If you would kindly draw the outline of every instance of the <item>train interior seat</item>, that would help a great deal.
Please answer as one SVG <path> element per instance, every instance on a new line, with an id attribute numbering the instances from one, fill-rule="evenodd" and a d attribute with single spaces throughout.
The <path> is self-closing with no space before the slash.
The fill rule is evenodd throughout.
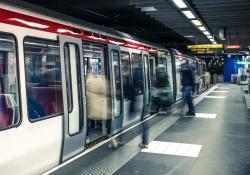
<path id="1" fill-rule="evenodd" d="M 8 106 L 7 101 L 7 97 L 5 95 L 1 94 L 0 97 L 0 129 L 5 127 L 11 125 L 13 121 L 13 109 Z"/>
<path id="2" fill-rule="evenodd" d="M 35 94 L 35 100 L 44 107 L 45 113 L 46 116 L 63 113 L 63 105 L 62 92 L 62 88 L 60 87 L 32 87 L 32 93 Z"/>

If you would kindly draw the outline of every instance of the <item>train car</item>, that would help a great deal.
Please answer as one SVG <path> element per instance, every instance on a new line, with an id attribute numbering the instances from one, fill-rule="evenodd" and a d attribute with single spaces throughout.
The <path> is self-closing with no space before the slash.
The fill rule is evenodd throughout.
<path id="1" fill-rule="evenodd" d="M 172 62 L 170 52 L 161 46 L 144 41 L 125 34 L 100 27 L 43 9 L 27 10 L 25 6 L 21 7 L 0 2 L 0 116 L 0 156 L 1 154 L 0 165 L 1 174 L 41 174 L 80 153 L 85 150 L 85 145 L 97 139 L 113 135 L 134 124 L 150 116 L 151 96 L 151 83 L 154 79 L 156 66 L 160 64 L 165 65 L 170 78 L 172 78 Z M 42 15 L 45 11 L 50 16 Z M 172 79 L 170 81 L 173 88 L 174 84 Z"/>

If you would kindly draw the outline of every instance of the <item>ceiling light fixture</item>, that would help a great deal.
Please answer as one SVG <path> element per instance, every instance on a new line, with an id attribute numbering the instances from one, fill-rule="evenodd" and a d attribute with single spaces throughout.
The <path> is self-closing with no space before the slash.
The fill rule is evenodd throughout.
<path id="1" fill-rule="evenodd" d="M 191 20 L 192 23 L 197 26 L 201 26 L 202 25 L 200 21 L 201 20 Z"/>
<path id="2" fill-rule="evenodd" d="M 204 31 L 202 32 L 206 35 L 210 35 L 210 33 L 208 31 Z"/>
<path id="3" fill-rule="evenodd" d="M 178 8 L 187 8 L 187 5 L 182 1 L 184 0 L 172 0 Z"/>
<path id="4" fill-rule="evenodd" d="M 214 38 L 210 35 L 208 35 L 207 38 L 212 39 Z"/>
<path id="5" fill-rule="evenodd" d="M 183 37 L 189 38 L 192 38 L 196 36 L 193 35 L 187 35 Z"/>
<path id="6" fill-rule="evenodd" d="M 206 28 L 202 26 L 201 27 L 197 27 L 202 31 L 206 31 Z"/>
<path id="7" fill-rule="evenodd" d="M 141 11 L 144 12 L 150 12 L 157 11 L 157 10 L 154 6 L 151 6 L 147 7 L 141 7 Z"/>
<path id="8" fill-rule="evenodd" d="M 189 19 L 195 19 L 195 17 L 193 13 L 189 10 L 185 10 L 187 11 L 182 11 L 183 14 Z"/>

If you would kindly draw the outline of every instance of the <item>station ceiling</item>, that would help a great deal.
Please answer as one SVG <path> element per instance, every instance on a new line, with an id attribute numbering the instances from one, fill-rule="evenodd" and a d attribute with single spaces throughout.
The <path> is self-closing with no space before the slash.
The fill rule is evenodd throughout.
<path id="1" fill-rule="evenodd" d="M 199 44 L 210 43 L 206 36 L 183 15 L 180 10 L 173 4 L 172 0 L 73 0 L 24 0 L 37 5 L 38 5 L 81 19 L 118 30 L 153 42 L 162 44 L 168 47 L 174 47 L 182 50 L 185 49 L 187 44 Z M 229 44 L 241 44 L 243 50 L 247 50 L 250 43 L 250 0 L 184 0 L 206 26 L 214 36 L 218 43 Z M 221 40 L 219 36 L 219 30 L 221 30 L 225 31 L 225 40 Z M 141 11 L 145 7 L 154 7 L 157 11 Z"/>

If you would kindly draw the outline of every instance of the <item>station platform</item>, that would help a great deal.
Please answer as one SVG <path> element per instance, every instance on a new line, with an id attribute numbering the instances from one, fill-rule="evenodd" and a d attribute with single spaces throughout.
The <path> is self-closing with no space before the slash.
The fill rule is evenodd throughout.
<path id="1" fill-rule="evenodd" d="M 120 136 L 124 142 L 118 148 L 110 148 L 109 145 L 113 140 L 108 140 L 93 151 L 89 151 L 65 163 L 48 173 L 49 174 L 79 174 L 83 175 L 88 174 L 98 175 L 105 174 L 126 175 L 130 174 L 141 175 L 213 175 L 234 175 L 239 174 L 244 175 L 249 174 L 250 168 L 250 116 L 242 90 L 239 85 L 223 84 L 218 84 L 211 88 L 206 92 L 194 99 L 196 106 L 196 117 L 188 117 L 179 115 L 178 110 L 168 115 L 158 115 L 148 119 L 148 124 L 132 128 L 130 131 Z M 145 126 L 152 126 L 149 130 L 149 137 L 150 143 L 148 148 L 142 149 L 137 146 L 142 140 L 142 136 L 135 134 L 145 130 Z"/>

